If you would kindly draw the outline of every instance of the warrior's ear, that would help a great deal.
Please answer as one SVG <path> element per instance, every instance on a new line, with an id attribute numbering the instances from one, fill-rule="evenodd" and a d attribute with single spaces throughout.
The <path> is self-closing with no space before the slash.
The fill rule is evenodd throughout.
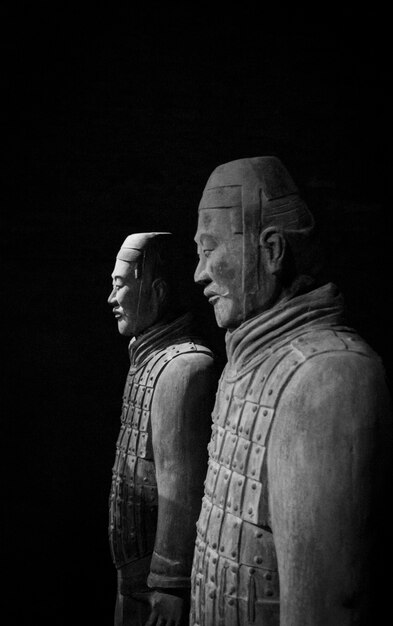
<path id="1" fill-rule="evenodd" d="M 158 302 L 162 303 L 166 300 L 168 293 L 168 286 L 164 279 L 162 278 L 157 278 L 153 281 L 152 285 L 152 289 L 154 292 L 156 296 Z"/>
<path id="2" fill-rule="evenodd" d="M 261 256 L 265 264 L 266 268 L 270 273 L 275 275 L 280 273 L 282 271 L 286 247 L 286 241 L 282 232 L 276 226 L 270 226 L 263 230 L 260 236 L 259 242 L 261 250 Z"/>

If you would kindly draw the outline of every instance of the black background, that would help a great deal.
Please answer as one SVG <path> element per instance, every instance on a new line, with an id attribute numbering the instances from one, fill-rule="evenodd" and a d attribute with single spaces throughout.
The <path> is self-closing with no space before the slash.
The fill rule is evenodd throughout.
<path id="1" fill-rule="evenodd" d="M 119 336 L 107 303 L 113 259 L 124 237 L 134 231 L 169 230 L 179 235 L 178 259 L 191 276 L 197 259 L 193 242 L 199 198 L 209 174 L 219 164 L 236 158 L 274 153 L 281 157 L 306 197 L 326 236 L 330 276 L 343 289 L 354 324 L 382 356 L 390 377 L 392 371 L 391 288 L 389 265 L 392 261 L 390 192 L 391 88 L 387 18 L 370 9 L 367 14 L 324 13 L 270 12 L 261 4 L 258 14 L 252 6 L 211 10 L 200 7 L 118 9 L 41 3 L 17 8 L 17 15 L 3 14 L 4 101 L 9 105 L 2 121 L 8 139 L 3 189 L 5 308 L 11 318 L 4 324 L 10 400 L 6 411 L 9 437 L 4 493 L 7 522 L 4 544 L 10 565 L 4 568 L 13 593 L 5 596 L 10 624 L 111 624 L 116 580 L 107 545 L 107 502 L 122 389 L 127 368 L 127 342 Z M 211 322 L 211 315 L 200 298 L 198 305 Z"/>

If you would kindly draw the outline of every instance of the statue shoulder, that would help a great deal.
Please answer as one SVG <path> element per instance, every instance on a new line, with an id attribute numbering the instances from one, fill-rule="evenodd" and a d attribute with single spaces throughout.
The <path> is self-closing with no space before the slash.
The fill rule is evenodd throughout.
<path id="1" fill-rule="evenodd" d="M 297 427 L 312 428 L 312 423 L 316 423 L 322 431 L 333 426 L 339 431 L 350 424 L 354 427 L 371 426 L 381 418 L 391 413 L 391 400 L 386 381 L 385 371 L 381 360 L 368 344 L 355 333 L 328 332 L 321 336 L 311 336 L 301 337 L 293 342 L 292 349 L 297 353 L 298 365 L 287 382 L 277 406 L 277 418 L 293 415 Z"/>
<path id="2" fill-rule="evenodd" d="M 213 352 L 205 345 L 191 341 L 187 341 L 178 344 L 174 344 L 165 349 L 164 358 L 161 359 L 161 366 L 159 375 L 156 384 L 160 386 L 169 384 L 173 385 L 177 379 L 186 377 L 190 378 L 194 376 L 206 374 L 209 377 L 214 376 L 215 364 Z"/>

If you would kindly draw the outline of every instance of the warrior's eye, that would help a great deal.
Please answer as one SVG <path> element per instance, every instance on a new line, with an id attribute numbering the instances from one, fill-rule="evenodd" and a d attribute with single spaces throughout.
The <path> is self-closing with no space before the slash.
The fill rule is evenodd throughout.
<path id="1" fill-rule="evenodd" d="M 209 257 L 211 252 L 214 250 L 211 249 L 203 249 L 203 253 L 205 257 Z"/>

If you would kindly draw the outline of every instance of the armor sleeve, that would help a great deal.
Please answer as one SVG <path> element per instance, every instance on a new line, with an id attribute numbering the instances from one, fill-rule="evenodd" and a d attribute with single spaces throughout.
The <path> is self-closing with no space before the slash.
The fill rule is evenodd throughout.
<path id="1" fill-rule="evenodd" d="M 272 428 L 268 458 L 269 493 L 273 532 L 280 576 L 280 625 L 285 626 L 313 626 L 320 623 L 329 626 L 347 626 L 355 614 L 362 624 L 369 600 L 376 568 L 370 565 L 376 550 L 375 520 L 380 518 L 379 495 L 384 493 L 384 483 L 391 454 L 390 398 L 385 383 L 383 370 L 379 361 L 357 354 L 341 352 L 320 354 L 306 360 L 291 379 L 278 404 L 276 418 Z"/>
<path id="2" fill-rule="evenodd" d="M 190 586 L 190 578 L 196 531 L 196 523 L 200 509 L 207 464 L 207 446 L 211 431 L 211 412 L 214 400 L 216 380 L 213 358 L 207 354 L 194 352 L 186 354 L 179 354 L 168 363 L 158 381 L 154 396 L 151 415 L 153 444 L 158 492 L 158 518 L 155 545 L 148 582 L 150 587 L 171 588 L 182 588 Z"/>

